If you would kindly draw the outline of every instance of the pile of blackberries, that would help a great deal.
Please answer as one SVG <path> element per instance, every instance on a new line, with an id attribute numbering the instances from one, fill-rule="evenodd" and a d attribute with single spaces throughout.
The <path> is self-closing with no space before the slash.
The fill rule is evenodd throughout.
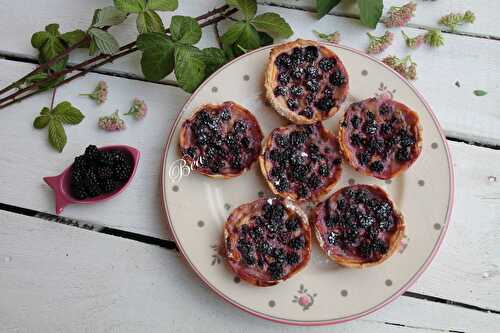
<path id="1" fill-rule="evenodd" d="M 74 198 L 80 200 L 105 194 L 110 193 L 118 189 L 126 183 L 132 174 L 133 163 L 132 158 L 129 153 L 118 150 L 101 151 L 94 145 L 89 145 L 86 149 L 84 154 L 76 157 L 71 170 L 71 193 Z"/>

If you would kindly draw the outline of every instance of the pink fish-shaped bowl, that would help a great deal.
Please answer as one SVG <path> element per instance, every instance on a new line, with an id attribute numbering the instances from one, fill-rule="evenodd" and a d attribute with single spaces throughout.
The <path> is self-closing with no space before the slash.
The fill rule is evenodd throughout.
<path id="1" fill-rule="evenodd" d="M 123 191 L 129 185 L 135 174 L 138 164 L 140 156 L 139 150 L 126 145 L 112 145 L 98 148 L 99 151 L 104 151 L 119 150 L 130 155 L 132 159 L 132 173 L 129 179 L 120 187 L 114 191 L 94 197 L 81 200 L 73 198 L 71 194 L 70 185 L 72 164 L 65 169 L 62 173 L 57 176 L 49 177 L 44 177 L 43 180 L 53 189 L 55 196 L 55 210 L 56 214 L 60 214 L 67 205 L 74 204 L 93 204 L 99 202 L 108 200 L 114 197 Z"/>

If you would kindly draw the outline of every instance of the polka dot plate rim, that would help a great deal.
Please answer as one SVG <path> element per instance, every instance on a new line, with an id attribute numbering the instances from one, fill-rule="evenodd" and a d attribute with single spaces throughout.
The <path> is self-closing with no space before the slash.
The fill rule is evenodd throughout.
<path id="1" fill-rule="evenodd" d="M 317 245 L 313 243 L 313 255 L 307 267 L 294 277 L 274 287 L 262 288 L 252 286 L 234 277 L 217 250 L 225 220 L 232 210 L 241 204 L 270 194 L 256 164 L 242 176 L 229 180 L 219 180 L 192 173 L 174 183 L 169 172 L 170 165 L 180 158 L 178 148 L 178 130 L 183 121 L 201 104 L 234 100 L 250 110 L 256 116 L 266 136 L 273 128 L 287 124 L 286 120 L 277 115 L 263 100 L 263 78 L 266 61 L 272 46 L 264 47 L 250 52 L 228 63 L 218 70 L 197 89 L 182 108 L 175 121 L 164 151 L 161 180 L 162 206 L 179 249 L 191 267 L 208 287 L 228 302 L 249 313 L 268 320 L 293 325 L 328 325 L 352 320 L 368 314 L 391 302 L 409 288 L 432 261 L 446 233 L 452 209 L 454 186 L 452 162 L 445 137 L 431 108 L 419 92 L 397 73 L 376 59 L 350 47 L 328 43 L 322 43 L 336 52 L 345 64 L 350 77 L 350 94 L 339 113 L 324 123 L 337 133 L 339 120 L 347 106 L 354 101 L 380 94 L 389 94 L 414 109 L 419 115 L 423 126 L 424 140 L 422 154 L 409 170 L 388 182 L 360 175 L 344 162 L 342 176 L 334 191 L 349 184 L 358 183 L 376 184 L 385 189 L 405 216 L 407 228 L 400 250 L 384 263 L 375 267 L 362 269 L 343 268 L 329 261 Z"/>

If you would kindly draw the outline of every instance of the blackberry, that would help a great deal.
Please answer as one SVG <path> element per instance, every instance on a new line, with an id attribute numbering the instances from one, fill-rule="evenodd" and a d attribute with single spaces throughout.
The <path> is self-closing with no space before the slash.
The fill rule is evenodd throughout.
<path id="1" fill-rule="evenodd" d="M 319 67 L 324 71 L 328 71 L 332 69 L 336 62 L 334 59 L 326 58 L 324 58 L 319 61 Z"/>
<path id="2" fill-rule="evenodd" d="M 281 96 L 285 96 L 287 95 L 289 90 L 288 87 L 284 86 L 277 86 L 274 90 L 274 96 L 276 97 Z"/>
<path id="3" fill-rule="evenodd" d="M 375 119 L 375 115 L 372 111 L 368 111 L 366 114 L 368 118 L 368 119 L 373 120 Z"/>
<path id="4" fill-rule="evenodd" d="M 303 51 L 303 49 L 298 47 L 295 47 L 292 51 L 292 53 L 290 57 L 293 65 L 298 65 L 304 62 L 305 58 Z"/>
<path id="5" fill-rule="evenodd" d="M 247 128 L 247 127 L 246 123 L 242 120 L 238 120 L 233 124 L 233 128 L 236 133 L 244 133 Z"/>
<path id="6" fill-rule="evenodd" d="M 237 248 L 240 253 L 244 256 L 248 255 L 251 251 L 252 249 L 251 244 L 244 239 L 242 238 L 240 238 L 237 243 Z"/>
<path id="7" fill-rule="evenodd" d="M 285 135 L 278 134 L 274 139 L 274 140 L 278 146 L 284 148 L 288 146 L 288 137 Z"/>
<path id="8" fill-rule="evenodd" d="M 250 232 L 251 237 L 255 240 L 260 240 L 264 235 L 264 230 L 262 226 L 261 225 L 257 225 L 251 229 Z"/>
<path id="9" fill-rule="evenodd" d="M 275 185 L 278 192 L 284 192 L 288 190 L 289 188 L 289 183 L 287 179 L 285 178 L 282 178 L 278 179 Z"/>
<path id="10" fill-rule="evenodd" d="M 294 252 L 293 252 L 286 254 L 286 260 L 287 264 L 291 265 L 295 265 L 300 262 L 300 257 L 298 253 Z"/>
<path id="11" fill-rule="evenodd" d="M 360 214 L 359 221 L 360 225 L 364 228 L 367 228 L 371 226 L 375 223 L 375 219 L 372 217 L 371 216 L 362 214 L 361 216 Z"/>
<path id="12" fill-rule="evenodd" d="M 308 180 L 308 185 L 311 190 L 315 190 L 316 189 L 321 185 L 321 181 L 319 177 L 318 176 L 313 174 Z"/>
<path id="13" fill-rule="evenodd" d="M 379 107 L 379 111 L 381 115 L 384 115 L 392 112 L 393 110 L 393 106 L 388 103 L 384 103 Z"/>
<path id="14" fill-rule="evenodd" d="M 299 198 L 304 198 L 308 197 L 309 193 L 309 191 L 306 186 L 302 185 L 298 188 L 297 195 L 298 193 Z"/>
<path id="15" fill-rule="evenodd" d="M 270 254 L 272 250 L 272 249 L 271 245 L 267 242 L 263 242 L 258 245 L 257 249 L 261 254 L 266 255 Z"/>
<path id="16" fill-rule="evenodd" d="M 390 134 L 390 133 L 392 129 L 392 125 L 389 123 L 383 123 L 380 128 L 380 130 L 382 134 L 386 134 L 386 135 Z"/>
<path id="17" fill-rule="evenodd" d="M 384 168 L 384 166 L 380 160 L 377 160 L 369 164 L 369 169 L 374 172 L 382 172 Z"/>
<path id="18" fill-rule="evenodd" d="M 305 70 L 305 74 L 306 78 L 311 79 L 315 79 L 319 77 L 320 75 L 318 68 L 317 68 L 314 66 L 307 66 Z"/>
<path id="19" fill-rule="evenodd" d="M 115 164 L 113 168 L 113 172 L 114 176 L 117 180 L 121 180 L 124 181 L 128 180 L 131 174 L 132 170 L 130 164 L 125 164 L 121 163 L 119 164 Z"/>
<path id="20" fill-rule="evenodd" d="M 369 162 L 371 157 L 369 153 L 367 152 L 359 152 L 361 153 L 357 153 L 356 157 L 361 165 L 367 165 Z"/>
<path id="21" fill-rule="evenodd" d="M 326 164 L 322 164 L 319 166 L 319 170 L 318 170 L 320 175 L 324 177 L 328 177 L 330 172 L 328 166 Z"/>
<path id="22" fill-rule="evenodd" d="M 299 97 L 299 96 L 303 95 L 304 91 L 304 89 L 302 87 L 298 86 L 292 86 L 290 89 L 290 91 L 291 95 Z"/>
<path id="23" fill-rule="evenodd" d="M 109 193 L 114 191 L 119 188 L 121 184 L 117 181 L 109 178 L 107 179 L 102 180 L 100 184 L 104 193 Z"/>
<path id="24" fill-rule="evenodd" d="M 275 280 L 279 280 L 283 275 L 283 268 L 282 264 L 276 262 L 272 262 L 268 267 L 268 272 L 269 272 L 272 279 Z"/>
<path id="25" fill-rule="evenodd" d="M 327 237 L 327 241 L 330 245 L 334 245 L 338 242 L 339 236 L 338 234 L 334 232 L 330 232 Z"/>
<path id="26" fill-rule="evenodd" d="M 283 168 L 282 167 L 274 166 L 271 170 L 271 177 L 278 179 L 280 179 L 284 176 L 285 172 Z"/>
<path id="27" fill-rule="evenodd" d="M 71 184 L 78 185 L 82 184 L 84 176 L 83 171 L 85 169 L 80 168 L 76 168 L 75 166 L 72 167 L 71 176 Z"/>
<path id="28" fill-rule="evenodd" d="M 290 218 L 285 222 L 285 226 L 287 230 L 292 232 L 298 229 L 299 227 L 300 222 L 299 221 L 297 218 Z"/>
<path id="29" fill-rule="evenodd" d="M 99 155 L 98 161 L 101 165 L 112 166 L 113 162 L 113 158 L 114 156 L 112 152 L 106 151 L 101 151 Z"/>
<path id="30" fill-rule="evenodd" d="M 84 188 L 80 186 L 76 186 L 71 188 L 71 193 L 74 198 L 78 200 L 82 200 L 87 198 L 88 196 L 87 192 L 86 192 L 85 188 Z"/>
<path id="31" fill-rule="evenodd" d="M 292 178 L 300 182 L 304 182 L 306 178 L 308 171 L 308 167 L 305 165 L 299 164 L 301 165 L 296 165 L 292 167 L 292 171 L 291 174 Z M 307 188 L 305 188 L 306 192 L 308 192 Z"/>
<path id="32" fill-rule="evenodd" d="M 271 255 L 275 260 L 275 262 L 282 263 L 284 263 L 286 259 L 286 256 L 282 248 L 275 248 L 271 251 Z"/>
<path id="33" fill-rule="evenodd" d="M 295 67 L 291 70 L 290 75 L 291 77 L 297 80 L 301 79 L 304 74 L 304 69 L 301 67 Z"/>
<path id="34" fill-rule="evenodd" d="M 399 134 L 400 139 L 399 140 L 400 145 L 404 148 L 411 146 L 415 144 L 415 138 L 408 133 L 408 132 L 401 130 Z"/>
<path id="35" fill-rule="evenodd" d="M 365 122 L 364 128 L 364 132 L 369 135 L 373 135 L 376 134 L 378 127 L 378 126 L 375 120 L 371 119 L 367 119 Z"/>
<path id="36" fill-rule="evenodd" d="M 295 110 L 299 107 L 299 103 L 297 99 L 292 98 L 287 100 L 287 105 L 291 110 Z"/>
<path id="37" fill-rule="evenodd" d="M 195 137 L 197 144 L 202 145 L 207 144 L 209 139 L 207 135 L 202 133 L 203 134 L 200 134 Z"/>
<path id="38" fill-rule="evenodd" d="M 289 55 L 285 53 L 281 53 L 283 54 L 278 55 L 275 61 L 275 64 L 280 68 L 289 68 L 291 64 L 291 60 Z"/>
<path id="39" fill-rule="evenodd" d="M 372 251 L 377 254 L 382 255 L 388 252 L 388 247 L 386 243 L 382 240 L 378 239 L 371 244 Z"/>
<path id="40" fill-rule="evenodd" d="M 341 198 L 337 200 L 336 204 L 338 209 L 341 210 L 345 209 L 346 208 L 346 204 L 344 199 Z"/>
<path id="41" fill-rule="evenodd" d="M 305 50 L 304 57 L 307 62 L 312 62 L 315 60 L 316 60 L 319 55 L 319 51 L 317 47 L 315 46 L 310 46 L 312 45 L 305 47 Z"/>
<path id="42" fill-rule="evenodd" d="M 100 154 L 100 152 L 99 151 L 95 145 L 89 145 L 85 150 L 84 156 L 85 155 L 89 160 L 93 161 L 97 161 Z"/>
<path id="43" fill-rule="evenodd" d="M 306 104 L 309 105 L 313 102 L 314 98 L 315 97 L 311 94 L 307 94 L 305 100 L 306 100 Z"/>
<path id="44" fill-rule="evenodd" d="M 356 129 L 358 128 L 361 121 L 361 118 L 358 116 L 357 115 L 353 115 L 351 119 L 351 123 L 353 128 Z"/>
<path id="45" fill-rule="evenodd" d="M 111 167 L 107 166 L 104 166 L 97 169 L 97 175 L 98 179 L 102 180 L 109 179 L 113 177 L 113 170 Z"/>
<path id="46" fill-rule="evenodd" d="M 73 168 L 76 169 L 85 169 L 87 166 L 88 161 L 86 157 L 82 155 L 83 156 L 78 156 L 74 159 Z"/>
<path id="47" fill-rule="evenodd" d="M 335 226 L 339 223 L 339 216 L 335 214 L 336 215 L 331 215 L 326 217 L 325 221 L 325 225 L 329 228 L 333 228 Z"/>
<path id="48" fill-rule="evenodd" d="M 274 149 L 269 152 L 269 158 L 273 161 L 280 161 L 282 158 L 282 154 L 278 149 Z"/>
<path id="49" fill-rule="evenodd" d="M 289 244 L 292 249 L 298 250 L 302 249 L 305 245 L 305 240 L 303 236 L 299 236 L 292 239 Z"/>
<path id="50" fill-rule="evenodd" d="M 363 258 L 367 259 L 371 257 L 372 255 L 372 248 L 369 243 L 365 242 L 363 242 L 357 247 L 357 251 L 359 255 Z"/>
<path id="51" fill-rule="evenodd" d="M 333 107 L 334 103 L 333 99 L 330 97 L 323 97 L 315 103 L 315 105 L 319 110 L 324 111 L 328 111 Z"/>
<path id="52" fill-rule="evenodd" d="M 241 143 L 244 148 L 246 149 L 250 148 L 251 144 L 251 142 L 249 138 L 247 137 L 245 137 L 241 139 Z"/>
<path id="53" fill-rule="evenodd" d="M 406 148 L 400 148 L 402 149 L 398 149 L 395 156 L 397 161 L 401 162 L 405 162 L 410 160 L 411 158 L 410 153 L 410 149 Z"/>
<path id="54" fill-rule="evenodd" d="M 361 144 L 361 138 L 358 133 L 353 133 L 350 137 L 350 141 L 353 146 L 360 146 Z"/>
<path id="55" fill-rule="evenodd" d="M 387 219 L 392 213 L 392 209 L 391 205 L 387 202 L 383 202 L 376 206 L 376 207 L 375 211 L 378 218 L 382 220 L 383 219 Z"/>
<path id="56" fill-rule="evenodd" d="M 231 161 L 230 164 L 232 168 L 240 170 L 242 166 L 241 162 L 241 158 L 239 156 L 235 156 Z"/>
<path id="57" fill-rule="evenodd" d="M 340 86 L 345 83 L 345 77 L 341 72 L 339 69 L 336 69 L 334 73 L 331 74 L 329 78 L 329 82 L 334 86 Z"/>
<path id="58" fill-rule="evenodd" d="M 252 266 L 255 265 L 256 261 L 255 257 L 251 255 L 248 255 L 244 257 L 245 261 L 245 262 L 248 266 Z"/>
<path id="59" fill-rule="evenodd" d="M 315 91 L 316 93 L 319 89 L 319 82 L 317 80 L 311 79 L 312 80 L 307 80 L 305 84 L 306 90 L 307 90 L 314 93 Z"/>
<path id="60" fill-rule="evenodd" d="M 302 131 L 293 131 L 290 135 L 290 141 L 291 145 L 295 147 L 302 144 L 306 142 L 307 137 L 306 133 Z"/>
<path id="61" fill-rule="evenodd" d="M 379 224 L 380 229 L 387 231 L 391 230 L 394 226 L 394 219 L 391 217 L 393 216 L 387 216 L 386 218 L 380 219 Z"/>
<path id="62" fill-rule="evenodd" d="M 231 119 L 231 114 L 229 109 L 225 108 L 224 108 L 221 113 L 220 115 L 220 119 L 223 121 L 227 121 Z"/>
<path id="63" fill-rule="evenodd" d="M 358 231 L 349 224 L 349 227 L 344 230 L 343 233 L 342 238 L 349 243 L 353 243 L 356 242 L 358 235 Z"/>
<path id="64" fill-rule="evenodd" d="M 185 150 L 185 154 L 191 157 L 192 158 L 194 158 L 196 154 L 197 151 L 195 147 L 193 146 L 191 147 L 190 147 Z"/>
<path id="65" fill-rule="evenodd" d="M 279 83 L 283 85 L 287 85 L 290 80 L 290 77 L 288 73 L 284 72 L 280 72 L 282 73 L 279 73 L 277 78 Z"/>

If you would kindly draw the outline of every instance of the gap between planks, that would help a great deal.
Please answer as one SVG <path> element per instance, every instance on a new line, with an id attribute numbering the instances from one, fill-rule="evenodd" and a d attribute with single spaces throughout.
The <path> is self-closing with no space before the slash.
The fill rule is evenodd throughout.
<path id="1" fill-rule="evenodd" d="M 132 240 L 150 245 L 158 246 L 170 250 L 179 251 L 175 242 L 141 234 L 103 226 L 95 223 L 90 223 L 38 211 L 26 208 L 0 203 L 0 209 L 14 213 L 38 218 L 42 221 L 49 221 L 87 230 Z M 470 310 L 483 312 L 485 313 L 500 314 L 500 310 L 495 310 L 464 303 L 424 294 L 408 291 L 406 291 L 402 296 L 424 300 L 464 308 Z M 409 326 L 396 323 L 386 322 L 386 324 L 422 329 L 430 329 L 426 327 Z M 435 329 L 431 329 L 436 331 L 462 333 L 461 331 L 454 331 Z"/>

